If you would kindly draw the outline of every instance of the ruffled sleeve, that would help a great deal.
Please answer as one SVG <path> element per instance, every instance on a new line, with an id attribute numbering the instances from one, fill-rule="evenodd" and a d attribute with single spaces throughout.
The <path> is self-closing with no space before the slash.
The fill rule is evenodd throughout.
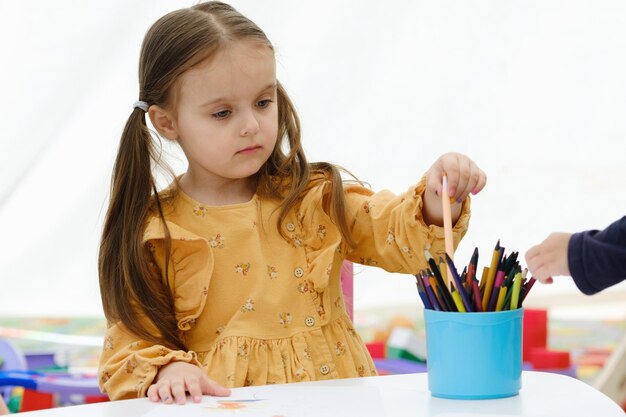
<path id="1" fill-rule="evenodd" d="M 422 210 L 425 187 L 425 177 L 417 185 L 413 186 L 406 192 L 397 196 L 388 191 L 374 192 L 360 185 L 346 185 L 345 192 L 348 218 L 351 223 L 352 236 L 357 245 L 348 252 L 348 259 L 357 263 L 379 267 L 391 272 L 397 272 L 415 274 L 428 265 L 424 255 L 424 249 L 428 249 L 435 258 L 445 253 L 445 247 L 443 226 L 428 225 L 424 222 Z M 453 228 L 454 247 L 456 248 L 467 230 L 470 214 L 470 201 L 469 197 L 463 202 L 461 214 Z"/>
<path id="2" fill-rule="evenodd" d="M 171 256 L 167 276 L 163 272 L 163 277 L 167 282 L 174 297 L 176 313 L 179 329 L 183 331 L 189 330 L 194 321 L 200 314 L 205 306 L 209 283 L 213 268 L 213 261 L 212 252 L 207 240 L 192 233 L 171 222 L 166 222 L 171 238 Z M 154 218 L 148 225 L 144 234 L 144 241 L 152 253 L 155 261 L 160 271 L 165 271 L 165 233 L 161 220 Z"/>
<path id="3" fill-rule="evenodd" d="M 99 372 L 99 385 L 102 392 L 108 395 L 111 400 L 127 399 L 145 397 L 148 389 L 160 368 L 174 361 L 190 363 L 200 366 L 195 352 L 188 352 L 177 350 L 173 350 L 161 345 L 155 345 L 139 339 L 131 333 L 119 322 L 108 327 L 105 336 L 103 351 L 100 357 Z"/>
<path id="4" fill-rule="evenodd" d="M 410 273 L 414 274 L 428 265 L 423 250 L 427 249 L 437 258 L 445 253 L 445 247 L 443 226 L 425 225 L 422 212 L 425 178 L 401 195 L 396 195 L 388 191 L 374 192 L 358 184 L 344 184 L 347 220 L 355 243 L 355 248 L 349 248 L 329 214 L 330 210 L 327 203 L 330 192 L 330 182 L 324 178 L 313 178 L 309 191 L 303 197 L 299 210 L 304 232 L 304 246 L 306 250 L 310 278 L 316 291 L 321 291 L 328 285 L 330 272 L 339 260 L 346 258 L 353 262 L 382 268 L 390 272 Z M 453 228 L 454 247 L 456 247 L 467 230 L 470 214 L 470 201 L 469 197 L 463 202 L 461 214 Z"/>
<path id="5" fill-rule="evenodd" d="M 171 251 L 168 273 L 165 274 L 165 255 L 164 248 L 165 232 L 160 219 L 153 219 L 146 227 L 144 235 L 144 243 L 152 253 L 155 266 L 160 270 L 174 296 L 176 319 L 184 341 L 186 331 L 190 328 L 205 306 L 209 282 L 213 266 L 212 254 L 207 241 L 181 228 L 175 224 L 167 222 L 171 238 Z M 112 400 L 143 397 L 154 379 L 160 367 L 175 361 L 180 361 L 200 365 L 195 352 L 174 350 L 139 339 L 131 333 L 120 323 L 114 323 L 108 327 L 99 366 L 100 387 Z"/>

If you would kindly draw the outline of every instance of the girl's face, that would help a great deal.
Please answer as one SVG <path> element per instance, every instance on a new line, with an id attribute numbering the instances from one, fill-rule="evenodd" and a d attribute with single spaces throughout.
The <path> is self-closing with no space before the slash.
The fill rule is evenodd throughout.
<path id="1" fill-rule="evenodd" d="M 178 140 L 189 162 L 188 173 L 197 179 L 212 183 L 248 178 L 256 173 L 270 156 L 277 141 L 278 123 L 275 58 L 272 50 L 267 46 L 252 42 L 235 41 L 218 53 L 182 75 L 180 81 L 174 125 L 177 132 Z"/>

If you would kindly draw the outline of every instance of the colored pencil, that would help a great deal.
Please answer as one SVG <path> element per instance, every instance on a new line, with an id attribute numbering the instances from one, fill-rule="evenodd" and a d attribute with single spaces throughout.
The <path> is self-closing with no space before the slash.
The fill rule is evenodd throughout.
<path id="1" fill-rule="evenodd" d="M 436 279 L 438 286 L 443 287 L 444 291 L 442 292 L 442 296 L 446 305 L 450 306 L 454 305 L 452 298 L 447 289 L 446 281 L 444 279 L 441 274 L 441 269 L 437 265 L 434 259 L 428 250 L 424 250 L 425 257 L 430 266 L 431 271 Z"/>
<path id="2" fill-rule="evenodd" d="M 470 304 L 469 299 L 463 288 L 461 280 L 458 274 L 454 265 L 453 261 L 450 256 L 446 253 L 445 255 L 448 268 L 452 275 L 456 286 L 466 310 L 469 312 L 472 311 L 471 305 Z"/>
<path id="3" fill-rule="evenodd" d="M 498 240 L 493 252 L 492 258 L 487 277 L 483 291 L 482 306 L 484 311 L 487 311 L 493 287 L 495 277 L 497 270 L 500 254 L 502 253 L 500 245 L 500 241 Z"/>
<path id="4" fill-rule="evenodd" d="M 428 298 L 425 291 L 423 282 L 420 276 L 419 275 L 415 275 L 416 279 L 416 284 L 419 296 L 420 296 L 425 307 L 429 309 L 433 309 L 433 307 Z"/>
<path id="5" fill-rule="evenodd" d="M 452 230 L 451 209 L 450 198 L 448 190 L 447 176 L 448 175 L 444 174 L 442 180 L 442 190 L 441 194 L 442 202 L 443 222 L 444 230 L 444 236 L 445 250 L 448 255 L 453 259 L 454 251 L 454 246 Z M 451 279 L 450 275 L 450 271 L 448 270 L 446 283 L 449 283 Z"/>
<path id="6" fill-rule="evenodd" d="M 429 281 L 429 277 L 426 273 L 425 275 L 422 275 L 422 278 L 426 294 L 429 299 L 430 302 L 434 309 L 438 311 L 442 310 L 440 306 L 436 296 Z"/>
<path id="7" fill-rule="evenodd" d="M 518 304 L 521 286 L 521 283 L 527 272 L 526 268 L 523 273 L 518 272 L 515 276 L 513 284 L 512 291 L 510 309 L 512 310 L 518 308 Z"/>
<path id="8" fill-rule="evenodd" d="M 468 311 L 464 306 L 463 302 L 460 296 L 460 292 L 455 289 L 454 285 L 450 282 L 450 292 L 455 305 L 458 312 L 464 312 Z"/>

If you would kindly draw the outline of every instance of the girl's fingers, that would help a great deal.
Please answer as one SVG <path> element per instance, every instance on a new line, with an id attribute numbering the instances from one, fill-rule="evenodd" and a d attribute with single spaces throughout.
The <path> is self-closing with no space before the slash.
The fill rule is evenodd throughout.
<path id="1" fill-rule="evenodd" d="M 471 171 L 473 162 L 468 158 L 461 155 L 457 157 L 459 172 L 458 180 L 456 185 L 454 194 L 450 193 L 450 196 L 455 198 L 458 203 L 462 202 L 471 190 L 467 190 L 470 179 Z"/>
<path id="2" fill-rule="evenodd" d="M 186 400 L 186 393 L 185 386 L 183 380 L 179 379 L 176 379 L 171 382 L 171 391 L 173 398 L 177 404 L 185 404 Z"/>
<path id="3" fill-rule="evenodd" d="M 479 183 L 483 174 L 482 172 L 475 163 L 471 162 L 470 169 L 469 178 L 468 183 L 465 190 L 466 192 L 464 197 L 466 197 L 470 194 L 476 194 Z"/>
<path id="4" fill-rule="evenodd" d="M 170 404 L 173 403 L 173 399 L 169 383 L 165 381 L 158 383 L 157 386 L 158 395 L 162 402 L 166 404 Z"/>
<path id="5" fill-rule="evenodd" d="M 448 189 L 448 195 L 453 198 L 457 192 L 459 181 L 460 172 L 459 159 L 458 155 L 451 155 L 445 158 L 442 162 L 443 171 L 444 171 L 447 177 Z M 440 177 L 440 182 L 442 179 Z"/>
<path id="6" fill-rule="evenodd" d="M 222 386 L 218 383 L 212 380 L 205 376 L 201 380 L 202 393 L 210 395 L 219 396 L 230 396 L 231 390 Z"/>
<path id="7" fill-rule="evenodd" d="M 475 195 L 478 193 L 485 187 L 487 180 L 486 174 L 480 169 L 478 169 L 478 179 L 474 187 L 470 192 L 471 192 L 471 194 Z"/>
<path id="8" fill-rule="evenodd" d="M 194 376 L 195 377 L 189 377 L 185 378 L 185 384 L 188 391 L 191 397 L 194 402 L 200 402 L 202 398 L 202 391 L 200 379 Z"/>
<path id="9" fill-rule="evenodd" d="M 151 402 L 158 402 L 160 398 L 159 397 L 157 387 L 155 384 L 152 384 L 149 388 L 147 392 L 147 396 Z"/>

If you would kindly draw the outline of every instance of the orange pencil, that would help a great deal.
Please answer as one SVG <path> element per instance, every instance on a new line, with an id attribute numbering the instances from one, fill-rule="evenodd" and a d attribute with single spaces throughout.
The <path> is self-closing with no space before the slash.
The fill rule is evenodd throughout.
<path id="1" fill-rule="evenodd" d="M 445 243 L 445 249 L 449 256 L 453 261 L 454 250 L 454 246 L 452 230 L 451 210 L 450 197 L 448 191 L 447 175 L 444 173 L 442 181 L 442 193 L 441 191 L 443 214 L 444 237 Z M 446 279 L 446 283 L 448 286 L 451 282 L 451 273 L 448 266 L 446 265 L 447 270 Z M 457 288 L 460 291 L 464 289 Z"/>

